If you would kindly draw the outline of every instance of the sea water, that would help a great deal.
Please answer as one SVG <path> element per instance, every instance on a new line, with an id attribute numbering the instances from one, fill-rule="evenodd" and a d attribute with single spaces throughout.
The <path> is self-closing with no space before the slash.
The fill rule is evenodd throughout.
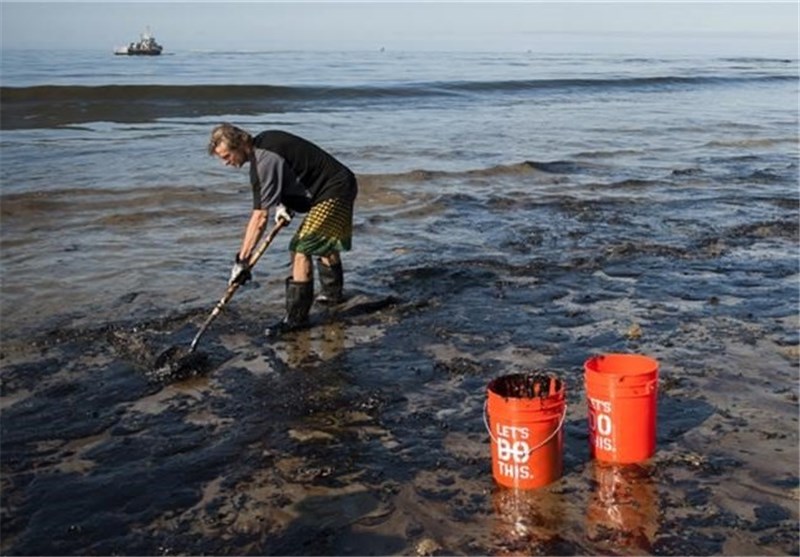
<path id="1" fill-rule="evenodd" d="M 536 248 L 536 255 L 557 260 L 567 253 L 557 235 L 570 232 L 546 207 L 553 199 L 628 203 L 636 225 L 619 228 L 613 234 L 671 245 L 687 233 L 794 218 L 797 196 L 798 64 L 796 59 L 736 56 L 627 56 L 616 54 L 512 52 L 175 52 L 156 57 L 122 57 L 103 52 L 4 51 L 2 70 L 2 203 L 3 333 L 46 325 L 52 317 L 65 324 L 87 316 L 117 316 L 121 297 L 130 313 L 206 299 L 184 291 L 187 280 L 209 289 L 222 284 L 250 211 L 246 171 L 226 169 L 205 152 L 209 131 L 218 123 L 227 120 L 254 132 L 278 127 L 308 138 L 338 157 L 360 177 L 362 190 L 357 209 L 353 261 L 357 279 L 368 283 L 372 265 L 394 265 L 391 249 L 403 249 L 418 257 L 508 256 L 501 245 L 534 221 L 549 240 Z M 596 238 L 582 238 L 580 249 L 589 251 L 609 242 L 598 229 Z M 285 264 L 285 249 L 267 258 L 273 266 Z M 661 217 L 648 215 L 658 204 Z"/>

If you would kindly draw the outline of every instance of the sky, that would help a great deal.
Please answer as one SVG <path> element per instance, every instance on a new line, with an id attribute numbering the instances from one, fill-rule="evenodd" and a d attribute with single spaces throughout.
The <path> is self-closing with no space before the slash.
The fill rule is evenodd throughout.
<path id="1" fill-rule="evenodd" d="M 691 49 L 697 48 L 696 37 L 703 37 L 702 46 L 712 49 L 723 44 L 747 45 L 753 55 L 772 54 L 796 58 L 798 47 L 798 0 L 749 2 L 711 1 L 543 2 L 392 2 L 376 0 L 369 2 L 304 1 L 286 2 L 38 2 L 4 2 L 0 1 L 1 30 L 0 45 L 3 50 L 15 48 L 111 49 L 135 40 L 148 27 L 166 51 L 206 50 L 367 50 L 384 48 L 398 50 L 557 50 L 565 43 L 582 42 L 590 51 L 593 41 L 605 45 L 636 41 L 640 45 L 668 44 Z"/>

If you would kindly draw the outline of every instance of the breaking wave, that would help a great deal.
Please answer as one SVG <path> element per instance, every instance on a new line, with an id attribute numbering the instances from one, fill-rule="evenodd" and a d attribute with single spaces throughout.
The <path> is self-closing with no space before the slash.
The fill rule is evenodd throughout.
<path id="1" fill-rule="evenodd" d="M 755 76 L 728 75 L 674 76 L 605 79 L 548 79 L 403 83 L 362 86 L 189 85 L 106 85 L 98 86 L 58 85 L 0 88 L 0 122 L 3 129 L 20 129 L 62 126 L 101 121 L 134 123 L 173 117 L 197 117 L 227 114 L 259 114 L 312 109 L 345 110 L 419 101 L 429 98 L 462 100 L 477 95 L 533 95 L 545 91 L 581 92 L 614 90 L 650 92 L 679 88 L 702 88 L 721 84 L 786 82 L 797 78 L 789 73 Z"/>

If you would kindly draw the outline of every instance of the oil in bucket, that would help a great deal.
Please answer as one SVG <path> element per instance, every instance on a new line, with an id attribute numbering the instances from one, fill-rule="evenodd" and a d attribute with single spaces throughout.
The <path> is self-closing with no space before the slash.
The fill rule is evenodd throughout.
<path id="1" fill-rule="evenodd" d="M 533 489 L 549 484 L 561 477 L 563 466 L 563 426 L 566 413 L 565 383 L 549 373 L 530 373 L 526 374 L 512 374 L 493 379 L 488 386 L 484 420 L 492 442 L 491 448 L 493 476 L 496 482 L 502 486 L 523 489 Z"/>
<path id="2" fill-rule="evenodd" d="M 593 457 L 600 461 L 622 464 L 643 462 L 654 454 L 656 445 L 656 429 L 658 362 L 647 356 L 631 354 L 605 354 L 592 357 L 584 363 L 584 376 L 587 395 L 590 450 Z"/>

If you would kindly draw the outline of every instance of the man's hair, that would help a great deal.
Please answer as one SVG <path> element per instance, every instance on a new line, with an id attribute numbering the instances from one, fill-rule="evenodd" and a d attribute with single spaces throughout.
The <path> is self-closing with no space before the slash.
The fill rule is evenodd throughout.
<path id="1" fill-rule="evenodd" d="M 224 143 L 232 150 L 238 150 L 244 147 L 252 144 L 252 136 L 244 130 L 229 123 L 223 123 L 218 125 L 212 130 L 208 148 L 209 155 L 214 155 L 216 149 L 220 143 Z"/>

